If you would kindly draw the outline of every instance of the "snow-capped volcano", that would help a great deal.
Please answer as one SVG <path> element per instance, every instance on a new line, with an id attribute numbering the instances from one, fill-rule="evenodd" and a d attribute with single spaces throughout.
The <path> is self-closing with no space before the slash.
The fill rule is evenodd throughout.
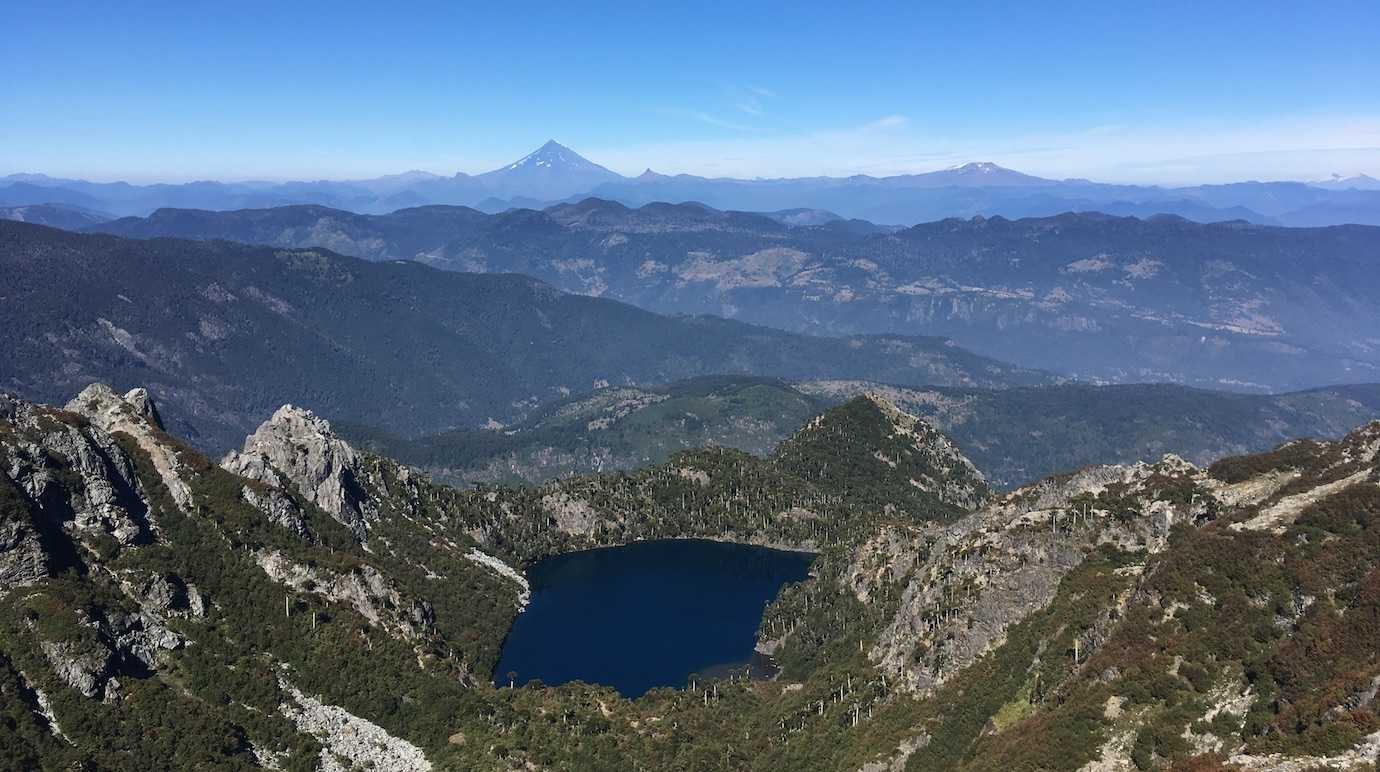
<path id="1" fill-rule="evenodd" d="M 568 168 L 575 169 L 581 168 L 608 171 L 604 167 L 597 165 L 570 149 L 553 140 L 549 140 L 539 148 L 516 162 L 503 169 L 511 170 L 529 166 L 536 167 Z"/>
<path id="2" fill-rule="evenodd" d="M 992 174 L 1011 171 L 991 162 L 969 162 L 964 164 L 955 165 L 947 168 L 945 171 L 953 171 L 974 174 Z"/>
<path id="3" fill-rule="evenodd" d="M 583 157 L 569 148 L 551 139 L 535 151 L 504 167 L 479 175 L 479 179 L 497 196 L 507 198 L 519 196 L 548 201 L 561 199 L 577 193 L 589 192 L 602 183 L 623 180 L 622 176 Z"/>
<path id="4" fill-rule="evenodd" d="M 994 186 L 1019 186 L 1052 184 L 1052 181 L 1015 171 L 991 162 L 968 162 L 922 176 L 932 178 L 932 182 L 939 182 L 946 185 L 983 187 Z"/>

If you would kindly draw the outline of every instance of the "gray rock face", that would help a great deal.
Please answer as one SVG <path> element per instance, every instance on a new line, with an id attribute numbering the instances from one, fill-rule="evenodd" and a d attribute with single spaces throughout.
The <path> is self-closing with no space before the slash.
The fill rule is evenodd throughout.
<path id="1" fill-rule="evenodd" d="M 15 587 L 28 585 L 48 575 L 47 558 L 37 532 L 30 521 L 17 513 L 5 511 L 0 513 L 0 591 Z"/>
<path id="2" fill-rule="evenodd" d="M 311 535 L 298 504 L 283 491 L 276 488 L 258 487 L 247 485 L 242 489 L 241 498 L 265 515 L 268 519 L 292 532 L 300 538 L 309 539 Z"/>
<path id="3" fill-rule="evenodd" d="M 156 531 L 147 497 L 130 458 L 106 429 L 70 412 L 57 411 L 5 395 L 0 401 L 0 497 L 8 504 L 0 509 L 0 591 L 35 581 L 80 560 L 82 552 L 124 548 L 150 541 Z"/>
<path id="4" fill-rule="evenodd" d="M 247 438 L 242 451 L 229 453 L 222 461 L 222 467 L 233 473 L 282 489 L 293 489 L 344 524 L 361 540 L 366 537 L 370 519 L 376 514 L 362 485 L 363 472 L 360 454 L 336 435 L 328 422 L 305 409 L 285 405 Z M 278 513 L 286 517 L 285 509 Z"/>
<path id="5" fill-rule="evenodd" d="M 259 565 L 271 579 L 298 593 L 315 592 L 332 601 L 349 605 L 371 623 L 397 633 L 405 638 L 415 638 L 433 628 L 435 621 L 434 609 L 426 600 L 409 597 L 388 577 L 372 566 L 366 564 L 352 571 L 341 573 L 296 563 L 279 551 L 263 551 L 256 556 Z"/>
<path id="6" fill-rule="evenodd" d="M 134 410 L 136 414 L 144 418 L 155 427 L 161 430 L 165 428 L 162 419 L 154 402 L 146 389 L 139 387 L 131 390 L 124 395 L 124 399 Z"/>
<path id="7" fill-rule="evenodd" d="M 432 769 L 432 765 L 418 746 L 392 735 L 374 723 L 305 694 L 284 679 L 280 679 L 280 686 L 290 699 L 280 706 L 280 712 L 289 719 L 304 733 L 317 737 L 323 746 L 320 757 L 320 768 L 329 772 L 344 772 L 348 769 L 364 768 L 387 772 L 425 772 Z"/>
<path id="8" fill-rule="evenodd" d="M 1014 491 L 945 528 L 888 528 L 860 546 L 846 575 L 847 589 L 864 600 L 887 584 L 899 585 L 901 600 L 896 614 L 878 637 L 869 655 L 897 686 L 926 695 L 1005 640 L 1008 628 L 1053 601 L 1061 580 L 1101 543 L 1113 544 L 1125 550 L 1153 552 L 1164 549 L 1170 524 L 1178 518 L 1192 519 L 1207 507 L 1206 474 L 1176 457 L 1168 456 L 1155 465 L 1094 467 Z M 1133 512 L 1114 512 L 1075 503 L 1081 497 L 1103 491 L 1115 485 L 1137 506 Z M 1162 499 L 1159 491 L 1167 479 L 1202 492 L 1189 507 Z"/>
<path id="9" fill-rule="evenodd" d="M 120 698 L 121 692 L 118 676 L 156 669 L 163 652 L 177 649 L 185 644 L 185 639 L 162 624 L 153 616 L 143 611 L 134 613 L 116 613 L 104 620 L 78 619 L 81 625 L 90 629 L 92 633 L 77 640 L 42 641 L 40 647 L 55 673 L 66 683 L 85 697 L 113 701 Z"/>
<path id="10" fill-rule="evenodd" d="M 44 654 L 56 674 L 71 687 L 87 698 L 93 698 L 105 694 L 105 687 L 110 678 L 112 652 L 104 648 L 81 649 L 75 644 L 68 642 L 48 642 L 44 641 L 41 647 Z"/>
<path id="11" fill-rule="evenodd" d="M 121 586 L 126 595 L 138 602 L 141 608 L 156 618 L 164 619 L 170 616 L 185 616 L 200 617 L 205 615 L 205 601 L 197 587 L 174 575 L 149 574 L 145 576 L 129 576 L 121 580 Z"/>
<path id="12" fill-rule="evenodd" d="M 66 410 L 80 414 L 109 434 L 123 432 L 133 437 L 142 449 L 149 454 L 156 469 L 177 505 L 185 511 L 191 511 L 194 504 L 190 486 L 183 480 L 184 468 L 178 457 L 176 448 L 163 441 L 157 434 L 161 434 L 162 429 L 157 410 L 147 392 L 142 389 L 133 389 L 124 397 L 120 397 L 106 385 L 97 383 L 87 387 L 66 406 Z"/>
<path id="13" fill-rule="evenodd" d="M 157 669 L 162 652 L 176 650 L 185 643 L 185 639 L 165 626 L 154 615 L 142 611 L 128 614 L 114 614 L 107 621 L 107 628 L 114 642 L 114 649 L 125 658 L 131 658 L 150 670 Z"/>
<path id="14" fill-rule="evenodd" d="M 1156 463 L 1091 467 L 1018 489 L 945 528 L 889 526 L 856 548 L 842 588 L 864 602 L 885 588 L 900 592 L 898 611 L 877 637 L 869 655 L 891 682 L 919 694 L 928 694 L 976 660 L 1002 644 L 1010 627 L 1053 601 L 1061 581 L 1097 547 L 1106 544 L 1128 552 L 1156 553 L 1166 549 L 1171 527 L 1235 507 L 1262 514 L 1230 524 L 1233 530 L 1271 530 L 1291 521 L 1301 508 L 1354 486 L 1380 482 L 1380 424 L 1376 422 L 1318 451 L 1318 457 L 1332 461 L 1310 472 L 1272 470 L 1229 484 L 1171 454 Z M 1081 639 L 1084 654 L 1099 646 L 1112 621 L 1104 616 Z"/>

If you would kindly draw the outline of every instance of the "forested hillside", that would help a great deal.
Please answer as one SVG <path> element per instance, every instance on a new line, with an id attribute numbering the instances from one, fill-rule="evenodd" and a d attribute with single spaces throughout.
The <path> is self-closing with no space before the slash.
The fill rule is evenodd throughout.
<path id="1" fill-rule="evenodd" d="M 1380 319 L 1370 298 L 1378 293 L 1380 228 L 1357 225 L 1316 228 L 1283 228 L 1233 221 L 1200 223 L 1173 216 L 1123 217 L 1082 208 L 1040 212 L 1041 217 L 938 219 L 897 229 L 821 216 L 793 226 L 788 216 L 717 210 L 699 204 L 650 202 L 634 210 L 612 200 L 590 200 L 486 215 L 460 207 L 425 207 L 367 216 L 315 207 L 219 212 L 168 210 L 94 227 L 125 235 L 231 239 L 287 247 L 323 247 L 377 260 L 405 258 L 459 271 L 520 272 L 568 291 L 613 298 L 661 313 L 708 313 L 810 334 L 941 334 L 987 356 L 1078 377 L 1121 383 L 1167 381 L 1228 390 L 1263 392 L 1380 380 Z"/>
<path id="2" fill-rule="evenodd" d="M 0 403 L 3 613 L 0 617 L 0 733 L 6 765 L 20 768 L 145 767 L 453 769 L 1048 769 L 1236 766 L 1243 769 L 1343 768 L 1373 761 L 1380 726 L 1375 716 L 1375 528 L 1380 512 L 1380 422 L 1331 443 L 1303 442 L 1198 468 L 1170 455 L 1152 465 L 1091 467 L 993 497 L 949 440 L 876 395 L 851 401 L 819 417 L 767 460 L 729 450 L 692 451 L 643 472 L 578 478 L 531 489 L 450 490 L 342 441 L 322 418 L 284 406 L 218 466 L 167 435 L 146 392 L 91 387 L 61 410 L 6 397 Z M 698 536 L 817 550 L 811 579 L 789 587 L 765 610 L 758 645 L 782 665 L 776 681 L 703 680 L 629 701 L 600 686 L 494 688 L 488 677 L 503 631 L 527 598 L 521 567 L 547 554 L 644 538 Z M 869 495 L 910 486 L 910 496 Z"/>
<path id="3" fill-rule="evenodd" d="M 765 455 L 822 409 L 870 392 L 880 394 L 947 433 L 997 488 L 1012 488 L 1063 471 L 1098 463 L 1149 461 L 1171 452 L 1201 465 L 1228 455 L 1263 451 L 1296 437 L 1335 438 L 1362 423 L 1380 418 L 1380 384 L 1359 384 L 1272 395 L 1235 394 L 1166 384 L 1108 385 L 1067 384 L 999 389 L 915 388 L 844 379 L 798 382 L 744 377 L 691 379 L 661 387 L 612 387 L 565 399 L 513 425 L 484 429 L 464 429 L 407 438 L 361 424 L 337 424 L 342 433 L 367 447 L 425 469 L 436 478 L 461 486 L 476 482 L 538 483 L 567 475 L 635 468 L 661 462 L 678 450 L 714 445 Z"/>
<path id="4" fill-rule="evenodd" d="M 24 223 L 0 222 L 0 269 L 6 278 L 0 310 L 0 386 L 35 399 L 60 401 L 94 381 L 145 387 L 159 399 L 170 427 L 200 448 L 220 451 L 233 445 L 266 414 L 285 402 L 307 403 L 338 420 L 372 423 L 403 434 L 516 420 L 541 405 L 603 385 L 662 383 L 699 375 L 740 374 L 790 378 L 847 377 L 900 383 L 999 386 L 1051 382 L 1053 376 L 983 358 L 938 338 L 882 336 L 819 339 L 711 317 L 665 317 L 609 300 L 570 295 L 523 276 L 458 274 L 402 262 L 373 263 L 317 249 L 280 249 L 216 242 L 137 240 L 74 234 Z"/>

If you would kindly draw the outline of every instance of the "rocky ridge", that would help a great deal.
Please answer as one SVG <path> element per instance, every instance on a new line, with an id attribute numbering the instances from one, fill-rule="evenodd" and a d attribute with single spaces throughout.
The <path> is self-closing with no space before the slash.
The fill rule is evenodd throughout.
<path id="1" fill-rule="evenodd" d="M 29 694 L 34 719 L 69 750 L 84 745 L 101 713 L 80 700 L 96 701 L 121 714 L 148 699 L 179 701 L 177 696 L 154 697 L 181 678 L 193 651 L 216 652 L 234 633 L 245 625 L 246 599 L 276 584 L 278 613 L 289 622 L 306 612 L 312 632 L 359 622 L 350 646 L 371 649 L 390 640 L 409 648 L 417 666 L 472 684 L 474 662 L 496 655 L 496 643 L 480 644 L 470 620 L 452 613 L 458 601 L 508 620 L 527 596 L 522 576 L 483 551 L 464 534 L 436 522 L 426 483 L 393 466 L 366 459 L 335 438 L 327 424 L 304 411 L 282 409 L 235 459 L 252 477 L 232 477 L 163 433 L 156 407 L 142 388 L 122 396 L 98 383 L 87 388 L 60 411 L 0 393 L 0 589 L 10 605 L 0 620 L 0 670 L 14 660 L 18 695 Z M 405 741 L 379 756 L 375 739 L 347 743 L 303 717 L 350 714 L 294 689 L 283 695 L 281 715 L 299 722 L 310 736 L 322 730 L 322 762 L 331 767 L 337 757 L 383 769 L 415 769 L 422 752 Z M 285 725 L 274 725 L 244 748 L 260 761 L 284 760 L 292 751 L 280 744 Z M 400 514 L 429 522 L 425 548 L 395 543 L 410 532 L 395 521 Z M 301 678 L 310 672 L 306 661 L 271 643 L 263 654 Z M 423 577 L 411 578 L 405 561 L 427 564 Z M 426 595 L 446 598 L 442 621 Z M 370 537 L 383 555 L 371 556 L 363 538 Z M 389 733 L 365 721 L 380 738 Z M 249 585 L 227 586 L 229 576 Z M 312 677 L 317 691 L 330 688 Z"/>
<path id="2" fill-rule="evenodd" d="M 683 453 L 654 469 L 553 482 L 535 489 L 452 490 L 341 440 L 326 421 L 297 407 L 279 410 L 219 467 L 167 436 L 144 396 L 91 388 L 60 410 L 0 397 L 0 577 L 0 706 L 18 723 L 0 723 L 4 750 L 127 769 L 120 747 L 176 765 L 514 769 L 649 760 L 664 768 L 937 769 L 1124 769 L 1219 763 L 1269 771 L 1345 765 L 1374 753 L 1379 605 L 1380 422 L 1334 442 L 1298 441 L 1269 452 L 1197 467 L 1171 455 L 1155 463 L 1089 467 L 995 496 L 944 435 L 877 396 L 854 400 L 814 421 L 767 460 L 720 448 Z M 518 568 L 535 558 L 581 547 L 684 535 L 813 548 L 819 552 L 812 578 L 783 592 L 764 614 L 761 637 L 783 666 L 776 684 L 727 680 L 627 701 L 596 687 L 494 689 L 487 679 L 497 644 L 527 592 Z"/>
<path id="3" fill-rule="evenodd" d="M 1084 768 L 1088 772 L 1141 769 L 1197 753 L 1243 769 L 1286 770 L 1345 767 L 1374 754 L 1374 723 L 1362 722 L 1350 740 L 1299 753 L 1264 752 L 1258 740 L 1231 734 L 1288 707 L 1273 681 L 1251 683 L 1250 668 L 1282 666 L 1232 665 L 1225 638 L 1186 646 L 1179 641 L 1212 637 L 1191 623 L 1186 634 L 1175 616 L 1233 607 L 1242 592 L 1256 609 L 1278 603 L 1272 633 L 1255 632 L 1265 652 L 1273 646 L 1310 658 L 1291 639 L 1307 637 L 1331 613 L 1368 618 L 1371 602 L 1351 595 L 1351 582 L 1372 583 L 1376 568 L 1332 569 L 1335 612 L 1307 607 L 1314 600 L 1271 582 L 1259 564 L 1227 565 L 1221 549 L 1243 555 L 1280 553 L 1279 561 L 1337 560 L 1310 547 L 1285 559 L 1284 555 L 1320 537 L 1343 555 L 1362 533 L 1327 523 L 1332 511 L 1348 519 L 1380 517 L 1380 421 L 1330 443 L 1296 442 L 1259 456 L 1228 459 L 1202 470 L 1172 455 L 1155 464 L 1092 467 L 1018 489 L 945 528 L 885 528 L 855 549 L 839 588 L 863 599 L 888 593 L 898 599 L 867 652 L 889 685 L 941 701 L 975 688 L 966 672 L 1007 662 L 1027 662 L 1011 683 L 1022 686 L 1002 709 L 1053 714 L 1026 722 L 1037 728 L 1068 714 L 1080 695 L 1097 705 L 1108 737 Z M 1323 700 L 1312 715 L 1330 719 L 1274 728 L 1285 736 L 1308 736 L 1339 716 L 1373 703 L 1376 693 L 1367 686 L 1380 672 L 1373 657 L 1357 651 L 1359 671 L 1329 685 L 1302 687 Z M 1142 666 L 1127 657 L 1128 648 L 1143 647 L 1147 633 L 1163 649 L 1162 662 L 1193 687 L 1150 698 L 1138 683 Z M 1065 609 L 1083 593 L 1106 595 L 1079 621 L 1072 615 L 1043 639 L 1029 639 L 1028 628 L 1052 609 Z M 999 713 L 973 740 L 976 757 L 1001 757 L 998 737 L 1013 721 Z M 1112 559 L 1096 585 L 1085 585 L 1087 566 Z M 1058 694 L 1063 708 L 1044 708 L 1038 694 Z M 1355 628 L 1328 633 L 1363 645 Z M 1155 633 L 1140 632 L 1141 620 L 1157 620 Z M 1188 699 L 1187 715 L 1164 707 Z M 1189 580 L 1188 587 L 1165 584 L 1178 574 Z M 1156 740 L 1166 730 L 1189 740 Z M 1085 587 L 1069 597 L 1070 581 Z"/>

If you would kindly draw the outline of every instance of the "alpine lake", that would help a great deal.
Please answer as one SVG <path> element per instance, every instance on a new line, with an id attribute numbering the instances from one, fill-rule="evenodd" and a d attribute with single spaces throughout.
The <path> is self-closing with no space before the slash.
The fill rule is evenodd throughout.
<path id="1" fill-rule="evenodd" d="M 679 539 L 638 542 L 623 546 L 567 553 L 540 561 L 526 571 L 533 592 L 528 608 L 515 619 L 493 675 L 496 685 L 523 684 L 536 680 L 551 686 L 576 680 L 610 686 L 633 699 L 656 687 L 684 687 L 692 677 L 720 677 L 732 672 L 754 677 L 770 676 L 775 666 L 754 650 L 757 629 L 764 609 L 785 584 L 806 579 L 814 554 L 705 540 Z"/>

